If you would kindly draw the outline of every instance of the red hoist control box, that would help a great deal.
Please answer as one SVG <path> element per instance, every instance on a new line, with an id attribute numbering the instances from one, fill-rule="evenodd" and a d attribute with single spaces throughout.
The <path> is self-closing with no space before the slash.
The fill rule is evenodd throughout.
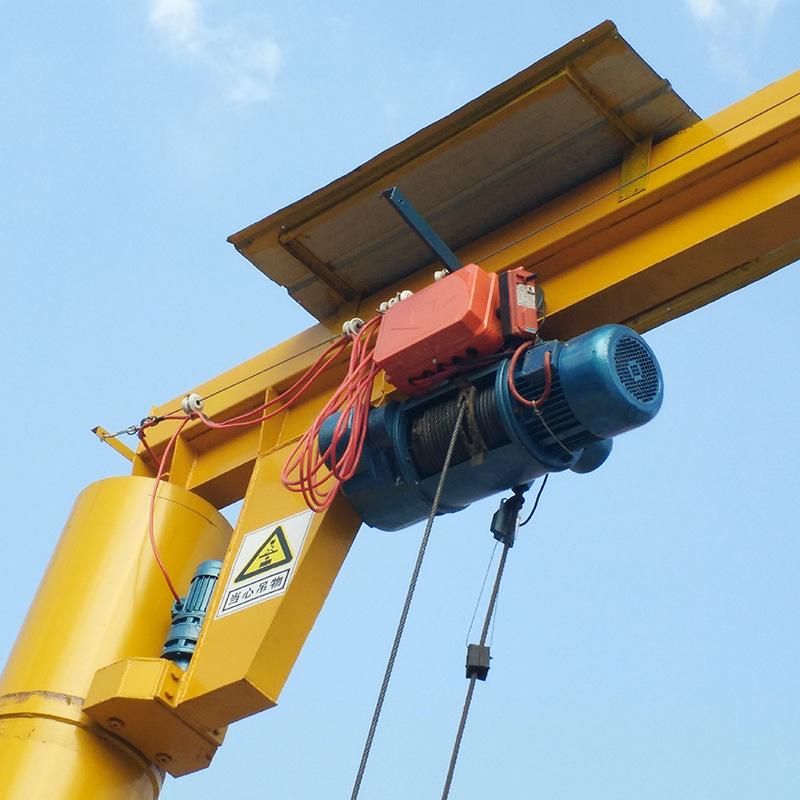
<path id="1" fill-rule="evenodd" d="M 374 360 L 385 371 L 390 382 L 409 395 L 422 394 L 446 378 L 488 362 L 492 356 L 501 351 L 507 339 L 529 339 L 536 336 L 539 321 L 538 296 L 533 274 L 521 268 L 511 270 L 499 276 L 485 271 L 476 264 L 469 264 L 390 307 L 384 314 L 374 352 Z"/>

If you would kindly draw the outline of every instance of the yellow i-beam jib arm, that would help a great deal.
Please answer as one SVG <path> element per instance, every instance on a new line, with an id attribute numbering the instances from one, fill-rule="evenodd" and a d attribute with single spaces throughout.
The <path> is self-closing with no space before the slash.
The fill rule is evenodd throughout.
<path id="1" fill-rule="evenodd" d="M 328 399 L 342 365 L 314 395 L 256 428 L 209 430 L 196 420 L 185 425 L 168 464 L 168 479 L 159 485 L 154 527 L 157 543 L 180 593 L 185 593 L 195 566 L 204 559 L 223 558 L 223 565 L 198 646 L 186 671 L 160 657 L 172 599 L 154 563 L 148 540 L 148 507 L 156 464 L 142 447 L 134 455 L 133 476 L 94 483 L 79 498 L 0 682 L 0 800 L 72 800 L 85 797 L 156 798 L 165 770 L 177 776 L 208 766 L 228 723 L 274 705 L 361 523 L 343 496 L 324 514 L 314 515 L 280 485 L 280 470 L 288 453 Z M 460 248 L 459 257 L 495 272 L 522 265 L 536 272 L 548 298 L 547 337 L 565 339 L 606 322 L 626 323 L 641 331 L 675 318 L 778 269 L 800 257 L 800 73 L 792 75 L 709 118 L 653 143 L 601 103 L 598 95 L 556 59 L 542 90 L 549 99 L 580 84 L 586 108 L 600 107 L 625 149 L 617 165 Z M 258 407 L 303 374 L 352 315 L 369 316 L 379 303 L 400 289 L 418 290 L 431 281 L 431 265 L 363 297 L 327 263 L 293 245 L 318 216 L 334 214 L 339 205 L 317 206 L 289 232 L 268 228 L 233 238 L 244 254 L 255 261 L 271 246 L 284 258 L 305 258 L 313 274 L 342 299 L 334 313 L 308 330 L 196 388 L 210 417 L 221 421 Z M 340 186 L 341 208 L 378 193 L 403 171 L 480 133 L 480 118 L 447 136 L 438 131 L 436 140 L 402 164 L 390 155 L 373 163 L 374 181 L 354 172 L 351 186 Z M 179 422 L 166 420 L 147 431 L 151 452 L 160 458 Z M 234 531 L 216 510 L 243 498 L 243 507 Z M 385 402 L 395 390 L 380 377 L 373 390 L 373 404 Z M 281 567 L 262 574 L 258 557 L 269 548 Z M 179 398 L 152 411 L 157 417 L 180 410 Z M 515 104 L 507 98 L 501 114 L 510 114 Z"/>

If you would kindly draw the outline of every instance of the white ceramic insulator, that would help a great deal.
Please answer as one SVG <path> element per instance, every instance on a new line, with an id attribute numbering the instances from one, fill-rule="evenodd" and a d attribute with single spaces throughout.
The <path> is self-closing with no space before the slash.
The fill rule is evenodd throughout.
<path id="1" fill-rule="evenodd" d="M 447 270 L 439 270 L 434 272 L 434 281 L 439 281 L 451 273 Z"/>
<path id="2" fill-rule="evenodd" d="M 400 301 L 405 300 L 412 296 L 414 293 L 410 290 L 402 290 L 399 295 L 399 299 Z"/>
<path id="3" fill-rule="evenodd" d="M 364 325 L 364 321 L 359 318 L 353 318 L 353 319 L 345 321 L 342 326 L 342 333 L 343 335 L 351 338 L 357 335 Z"/>
<path id="4" fill-rule="evenodd" d="M 203 401 L 200 395 L 196 393 L 190 393 L 183 398 L 182 403 L 182 410 L 188 415 L 199 413 L 203 408 Z"/>

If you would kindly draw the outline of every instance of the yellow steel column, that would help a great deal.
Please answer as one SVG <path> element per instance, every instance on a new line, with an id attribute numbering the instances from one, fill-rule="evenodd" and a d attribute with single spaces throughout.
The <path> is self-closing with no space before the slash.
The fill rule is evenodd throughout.
<path id="1" fill-rule="evenodd" d="M 158 796 L 164 773 L 125 742 L 96 725 L 82 711 L 82 703 L 96 670 L 124 658 L 158 656 L 169 624 L 172 598 L 152 556 L 147 533 L 148 504 L 154 480 L 132 476 L 102 480 L 88 487 L 77 500 L 0 680 L 0 800 L 149 800 Z M 207 558 L 222 558 L 232 531 L 228 523 L 210 504 L 182 488 L 162 482 L 155 517 L 156 540 L 178 591 L 185 592 L 196 564 Z M 110 729 L 124 729 L 125 720 L 111 720 Z"/>

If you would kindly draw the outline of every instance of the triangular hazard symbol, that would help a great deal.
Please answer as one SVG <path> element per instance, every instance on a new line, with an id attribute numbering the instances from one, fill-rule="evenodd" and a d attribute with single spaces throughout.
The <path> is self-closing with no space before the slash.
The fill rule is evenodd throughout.
<path id="1" fill-rule="evenodd" d="M 276 567 L 290 562 L 293 556 L 285 536 L 282 526 L 278 526 L 266 539 L 234 581 L 236 583 L 268 571 Z"/>

